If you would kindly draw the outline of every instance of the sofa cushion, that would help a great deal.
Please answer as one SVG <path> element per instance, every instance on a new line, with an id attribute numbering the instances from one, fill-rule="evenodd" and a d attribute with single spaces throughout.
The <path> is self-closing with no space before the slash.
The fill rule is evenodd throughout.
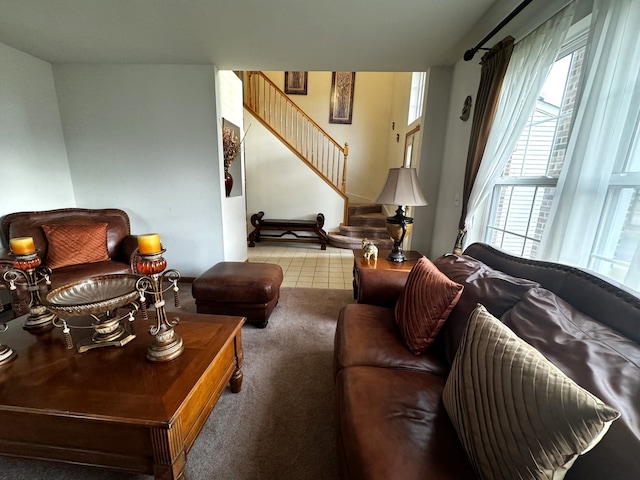
<path id="1" fill-rule="evenodd" d="M 482 478 L 511 480 L 517 478 L 553 479 L 562 477 L 578 456 L 592 448 L 604 435 L 611 424 L 620 414 L 571 380 L 536 350 L 518 337 L 507 327 L 488 313 L 484 307 L 478 307 L 471 315 L 443 393 L 443 401 L 469 457 Z"/>
<path id="2" fill-rule="evenodd" d="M 403 342 L 394 317 L 394 309 L 365 304 L 348 304 L 341 310 L 336 327 L 334 355 L 334 374 L 344 367 L 357 366 L 371 366 L 422 371 L 429 372 L 444 378 L 448 375 L 449 366 L 442 356 L 433 349 L 429 349 L 426 353 L 416 356 L 407 349 Z"/>
<path id="3" fill-rule="evenodd" d="M 109 260 L 107 248 L 107 223 L 96 223 L 92 224 L 42 224 L 48 243 L 48 251 L 46 261 L 48 267 L 54 269 L 72 265 L 84 264 Z"/>
<path id="4" fill-rule="evenodd" d="M 426 257 L 421 257 L 410 272 L 403 290 L 395 306 L 395 317 L 403 339 L 408 348 L 415 354 L 424 353 L 432 343 L 451 311 L 458 301 L 463 290 L 463 286 L 451 280 L 434 266 Z"/>
<path id="5" fill-rule="evenodd" d="M 340 370 L 336 379 L 339 438 L 338 458 L 345 478 L 375 480 L 472 479 L 476 477 L 443 406 L 441 396 L 446 379 L 429 373 L 369 367 L 351 367 Z"/>
<path id="6" fill-rule="evenodd" d="M 640 346 L 612 329 L 592 319 L 546 289 L 538 288 L 528 291 L 518 303 L 500 319 L 519 336 L 538 350 L 575 381 L 621 413 L 621 417 L 613 423 L 607 435 L 594 449 L 578 459 L 567 475 L 566 479 L 603 478 L 610 480 L 622 480 L 630 478 L 640 478 L 640 462 L 634 452 L 640 452 L 640 359 Z"/>
<path id="7" fill-rule="evenodd" d="M 494 269 L 471 257 L 464 255 L 460 256 L 449 254 L 436 259 L 434 263 L 439 270 L 452 280 L 464 286 L 464 290 L 458 302 L 451 312 L 447 321 L 444 325 L 439 340 L 450 364 L 452 362 L 472 311 L 481 303 L 492 315 L 499 318 L 522 298 L 529 289 L 539 287 L 538 283 L 525 279 L 515 277 Z"/>

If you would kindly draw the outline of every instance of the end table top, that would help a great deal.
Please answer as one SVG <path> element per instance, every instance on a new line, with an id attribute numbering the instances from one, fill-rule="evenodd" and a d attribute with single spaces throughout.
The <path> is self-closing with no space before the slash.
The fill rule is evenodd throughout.
<path id="1" fill-rule="evenodd" d="M 387 249 L 379 249 L 377 261 L 372 258 L 368 260 L 363 257 L 363 249 L 354 250 L 354 265 L 356 269 L 363 268 L 367 268 L 387 270 L 410 271 L 412 268 L 423 255 L 419 251 L 407 250 L 403 251 L 404 255 L 406 256 L 407 260 L 403 262 L 394 262 L 386 259 L 391 250 Z"/>

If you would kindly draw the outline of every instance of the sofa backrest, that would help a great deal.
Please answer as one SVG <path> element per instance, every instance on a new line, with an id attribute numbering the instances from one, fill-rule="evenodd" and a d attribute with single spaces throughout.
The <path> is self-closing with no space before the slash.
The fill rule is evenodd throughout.
<path id="1" fill-rule="evenodd" d="M 625 287 L 600 277 L 595 273 L 560 264 L 526 259 L 513 256 L 482 243 L 473 243 L 463 253 L 477 259 L 491 267 L 514 276 L 535 281 L 593 319 L 611 327 L 636 343 L 640 344 L 640 297 Z"/>
<path id="2" fill-rule="evenodd" d="M 107 223 L 107 249 L 111 258 L 117 258 L 119 245 L 125 237 L 130 234 L 130 222 L 127 213 L 119 209 L 90 209 L 69 208 L 44 211 L 20 212 L 5 215 L 0 222 L 0 228 L 3 246 L 8 247 L 10 237 L 33 237 L 35 246 L 41 258 L 46 258 L 48 243 L 42 225 L 47 224 L 82 224 Z"/>

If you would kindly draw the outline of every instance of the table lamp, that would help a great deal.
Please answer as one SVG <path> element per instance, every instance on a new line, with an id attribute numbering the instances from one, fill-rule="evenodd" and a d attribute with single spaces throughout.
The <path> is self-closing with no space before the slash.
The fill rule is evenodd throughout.
<path id="1" fill-rule="evenodd" d="M 404 207 L 409 206 L 417 206 L 428 205 L 420 188 L 416 170 L 415 168 L 400 167 L 400 168 L 390 168 L 386 182 L 376 201 L 377 203 L 388 205 L 398 205 L 395 216 L 387 217 L 387 230 L 394 243 L 392 250 L 387 259 L 394 262 L 405 262 L 406 258 L 402 250 L 402 244 L 406 235 L 411 233 L 413 225 L 413 218 L 404 216 Z"/>

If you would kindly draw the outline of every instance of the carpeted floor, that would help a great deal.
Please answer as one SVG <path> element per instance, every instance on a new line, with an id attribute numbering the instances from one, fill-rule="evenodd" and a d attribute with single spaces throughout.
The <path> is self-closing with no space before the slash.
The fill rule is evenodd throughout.
<path id="1" fill-rule="evenodd" d="M 274 310 L 266 329 L 258 329 L 250 325 L 243 327 L 243 344 L 245 357 L 243 386 L 240 394 L 233 394 L 227 389 L 222 395 L 188 456 L 186 472 L 189 480 L 277 480 L 329 480 L 337 478 L 334 388 L 332 373 L 333 340 L 338 313 L 342 306 L 353 302 L 351 290 L 283 288 L 279 304 Z M 152 476 L 126 474 L 96 468 L 39 461 L 0 457 L 0 480 L 84 480 L 88 479 L 107 480 L 149 480 Z M 193 299 L 189 297 L 190 285 L 185 285 L 182 310 L 195 311 Z"/>

